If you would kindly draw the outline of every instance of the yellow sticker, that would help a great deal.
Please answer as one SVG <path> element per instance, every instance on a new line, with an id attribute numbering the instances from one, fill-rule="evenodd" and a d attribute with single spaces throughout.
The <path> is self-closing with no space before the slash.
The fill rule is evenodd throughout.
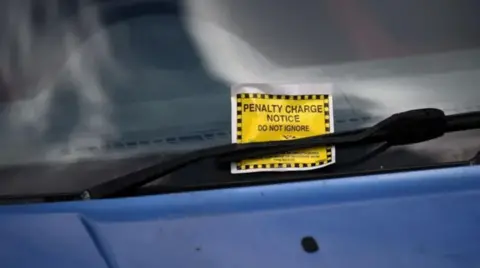
<path id="1" fill-rule="evenodd" d="M 333 132 L 332 118 L 332 98 L 330 94 L 298 94 L 293 95 L 281 94 L 253 93 L 237 93 L 232 96 L 236 103 L 231 104 L 236 106 L 235 116 L 235 142 L 242 143 L 284 140 L 295 139 L 324 134 Z M 282 171 L 309 170 L 324 167 L 334 162 L 334 148 L 330 146 L 302 150 L 260 159 L 251 159 L 232 164 L 232 173 L 271 171 Z"/>

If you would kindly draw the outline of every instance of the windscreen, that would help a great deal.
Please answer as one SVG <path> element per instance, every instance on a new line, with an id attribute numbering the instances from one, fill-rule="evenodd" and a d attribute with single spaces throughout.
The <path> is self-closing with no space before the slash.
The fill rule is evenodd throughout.
<path id="1" fill-rule="evenodd" d="M 229 88 L 235 83 L 333 83 L 335 126 L 337 131 L 369 126 L 394 113 L 410 109 L 429 107 L 440 108 L 450 114 L 478 110 L 480 53 L 480 19 L 476 13 L 480 6 L 479 1 L 437 0 L 420 1 L 350 0 L 325 0 L 291 1 L 286 0 L 226 1 L 217 0 L 163 1 L 158 0 L 102 1 L 9 0 L 1 2 L 0 77 L 0 164 L 4 165 L 45 161 L 56 162 L 115 157 L 128 157 L 146 152 L 177 153 L 230 142 L 230 111 Z M 464 134 L 452 137 L 449 143 L 421 145 L 417 150 L 428 158 L 437 157 L 440 149 L 443 158 L 465 158 L 475 149 L 467 142 L 475 136 Z"/>

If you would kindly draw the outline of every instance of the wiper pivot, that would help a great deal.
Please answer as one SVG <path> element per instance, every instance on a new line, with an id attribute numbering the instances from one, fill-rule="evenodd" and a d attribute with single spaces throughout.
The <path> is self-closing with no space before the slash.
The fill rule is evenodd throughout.
<path id="1" fill-rule="evenodd" d="M 383 126 L 385 130 L 385 141 L 392 146 L 401 145 L 412 144 L 426 141 L 440 137 L 446 133 L 447 127 L 447 118 L 442 110 L 436 109 L 422 109 L 420 110 L 413 110 L 393 115 L 388 123 Z"/>

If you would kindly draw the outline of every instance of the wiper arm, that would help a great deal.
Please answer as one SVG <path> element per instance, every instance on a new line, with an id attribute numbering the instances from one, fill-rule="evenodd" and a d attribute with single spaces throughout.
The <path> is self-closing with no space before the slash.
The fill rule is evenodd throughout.
<path id="1" fill-rule="evenodd" d="M 249 143 L 245 144 L 231 144 L 203 149 L 185 154 L 140 170 L 137 170 L 108 182 L 90 188 L 83 193 L 83 198 L 102 198 L 116 196 L 135 189 L 189 165 L 208 158 L 217 158 L 222 162 L 236 162 L 242 160 L 263 157 L 308 148 L 331 145 L 346 147 L 382 143 L 380 147 L 360 159 L 364 160 L 383 151 L 392 146 L 411 144 L 426 141 L 440 137 L 449 132 L 460 131 L 474 129 L 480 129 L 480 112 L 473 112 L 446 116 L 442 110 L 429 108 L 425 109 L 413 110 L 395 114 L 371 127 L 350 131 L 334 133 L 293 140 Z"/>

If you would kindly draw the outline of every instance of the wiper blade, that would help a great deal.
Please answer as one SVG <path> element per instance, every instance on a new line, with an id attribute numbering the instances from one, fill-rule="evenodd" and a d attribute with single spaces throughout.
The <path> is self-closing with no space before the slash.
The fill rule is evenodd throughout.
<path id="1" fill-rule="evenodd" d="M 356 161 L 363 161 L 394 146 L 418 143 L 440 137 L 449 132 L 476 129 L 480 129 L 480 112 L 473 112 L 446 116 L 442 110 L 428 108 L 426 109 L 413 110 L 395 114 L 371 127 L 350 131 L 334 133 L 293 140 L 249 143 L 243 144 L 231 144 L 198 150 L 171 159 L 130 173 L 105 183 L 93 187 L 83 192 L 83 198 L 101 198 L 117 196 L 126 193 L 189 165 L 208 158 L 216 158 L 223 162 L 236 162 L 242 160 L 263 157 L 308 148 L 331 145 L 345 147 L 382 143 L 379 147 Z"/>

